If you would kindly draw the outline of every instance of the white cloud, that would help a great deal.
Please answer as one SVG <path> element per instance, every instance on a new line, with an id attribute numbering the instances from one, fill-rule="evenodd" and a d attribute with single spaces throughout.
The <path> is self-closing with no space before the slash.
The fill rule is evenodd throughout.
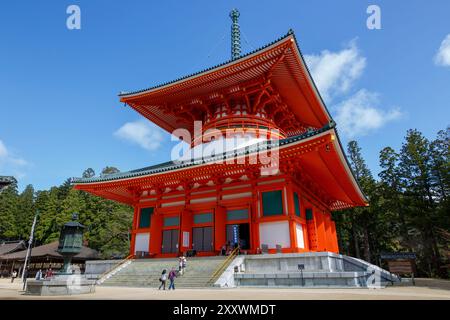
<path id="1" fill-rule="evenodd" d="M 356 45 L 356 40 L 351 40 L 345 48 L 337 52 L 332 52 L 324 49 L 319 55 L 305 55 L 305 59 L 308 66 L 311 71 L 313 79 L 317 85 L 320 92 L 325 101 L 330 101 L 337 95 L 345 93 L 349 90 L 354 83 L 362 74 L 366 65 L 366 58 L 361 55 L 359 50 Z"/>
<path id="2" fill-rule="evenodd" d="M 0 159 L 5 158 L 7 157 L 8 153 L 8 152 L 5 145 L 4 144 L 0 139 Z"/>
<path id="3" fill-rule="evenodd" d="M 448 34 L 444 40 L 443 40 L 439 49 L 434 58 L 434 61 L 436 65 L 445 66 L 450 66 L 450 34 Z"/>
<path id="4" fill-rule="evenodd" d="M 153 124 L 148 121 L 142 120 L 138 120 L 138 121 L 126 123 L 114 133 L 115 136 L 122 139 L 136 144 L 149 151 L 154 151 L 158 149 L 161 145 L 164 139 L 163 134 L 161 129 L 157 127 Z"/>
<path id="5" fill-rule="evenodd" d="M 25 172 L 23 172 L 23 168 L 29 165 L 27 161 L 17 156 L 10 152 L 1 139 L 0 142 L 0 173 L 6 175 L 13 175 L 17 178 L 21 178 L 25 176 Z"/>
<path id="6" fill-rule="evenodd" d="M 397 108 L 393 108 L 387 111 L 378 108 L 379 102 L 379 98 L 378 94 L 370 92 L 365 89 L 361 89 L 354 95 L 333 107 L 336 115 L 335 117 L 338 128 L 347 136 L 351 138 L 358 136 L 362 136 L 366 135 L 372 131 L 380 128 L 390 121 L 396 120 L 403 116 L 402 112 Z"/>

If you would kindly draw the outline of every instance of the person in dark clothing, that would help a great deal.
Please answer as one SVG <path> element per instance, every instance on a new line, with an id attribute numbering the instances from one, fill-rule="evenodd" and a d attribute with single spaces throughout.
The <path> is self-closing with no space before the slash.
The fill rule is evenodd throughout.
<path id="1" fill-rule="evenodd" d="M 159 280 L 160 280 L 161 284 L 159 287 L 159 291 L 160 290 L 162 286 L 164 291 L 166 289 L 167 273 L 166 269 L 165 268 L 162 272 L 161 276 Z"/>
<path id="2" fill-rule="evenodd" d="M 168 289 L 169 291 L 172 287 L 172 289 L 175 290 L 175 278 L 177 277 L 176 272 L 174 269 L 172 269 L 169 274 L 168 279 L 169 277 L 170 284 Z"/>

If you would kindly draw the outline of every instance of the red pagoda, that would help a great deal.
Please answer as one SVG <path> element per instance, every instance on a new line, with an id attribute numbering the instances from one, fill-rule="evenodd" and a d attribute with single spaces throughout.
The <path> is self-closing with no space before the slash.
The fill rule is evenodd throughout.
<path id="1" fill-rule="evenodd" d="M 73 179 L 74 187 L 98 196 L 134 206 L 134 214 L 130 255 L 146 254 L 156 257 L 169 257 L 194 249 L 198 255 L 214 255 L 219 253 L 224 245 L 239 245 L 241 249 L 251 254 L 267 248 L 269 252 L 281 251 L 287 253 L 317 251 L 339 252 L 335 225 L 331 216 L 331 211 L 367 205 L 367 201 L 353 175 L 341 146 L 334 123 L 315 85 L 298 46 L 293 32 L 251 53 L 241 56 L 237 9 L 231 12 L 232 23 L 232 60 L 222 64 L 168 83 L 129 93 L 120 93 L 120 100 L 157 125 L 176 136 L 182 131 L 189 133 L 192 150 L 237 137 L 246 138 L 246 144 L 187 159 L 178 160 L 136 170 L 98 177 Z M 195 123 L 202 123 L 199 130 Z"/>

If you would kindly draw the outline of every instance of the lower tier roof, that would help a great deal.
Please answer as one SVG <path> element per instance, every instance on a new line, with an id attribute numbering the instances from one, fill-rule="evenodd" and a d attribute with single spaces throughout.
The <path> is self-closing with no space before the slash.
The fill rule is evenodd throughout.
<path id="1" fill-rule="evenodd" d="M 132 205 L 138 201 L 143 191 L 148 190 L 156 186 L 181 185 L 187 181 L 211 180 L 215 176 L 221 175 L 225 178 L 250 169 L 261 168 L 262 164 L 249 162 L 250 158 L 263 150 L 278 151 L 279 161 L 279 172 L 299 177 L 310 184 L 312 189 L 322 194 L 328 201 L 328 207 L 332 210 L 336 210 L 350 207 L 367 205 L 367 200 L 360 188 L 348 164 L 334 126 L 327 125 L 320 129 L 277 141 L 262 142 L 230 152 L 210 157 L 181 162 L 172 161 L 140 169 L 97 177 L 87 178 L 73 178 L 72 183 L 76 189 L 83 190 L 101 197 Z"/>

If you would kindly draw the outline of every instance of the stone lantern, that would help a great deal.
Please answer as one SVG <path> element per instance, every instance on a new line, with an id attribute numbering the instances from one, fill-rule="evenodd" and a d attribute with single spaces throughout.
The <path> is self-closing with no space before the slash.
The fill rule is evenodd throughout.
<path id="1" fill-rule="evenodd" d="M 74 213 L 72 216 L 72 221 L 68 222 L 63 226 L 61 230 L 58 249 L 57 251 L 62 255 L 64 260 L 64 264 L 63 268 L 59 274 L 72 274 L 71 266 L 71 262 L 72 258 L 80 252 L 82 248 L 83 238 L 83 234 L 85 227 L 77 221 L 78 219 L 78 214 Z"/>
<path id="2" fill-rule="evenodd" d="M 96 281 L 87 279 L 85 275 L 72 273 L 71 261 L 73 257 L 81 252 L 83 241 L 83 234 L 85 227 L 77 221 L 79 216 L 75 212 L 72 216 L 72 221 L 65 223 L 61 230 L 57 252 L 63 256 L 64 261 L 64 265 L 61 271 L 49 279 L 33 280 L 28 280 L 27 285 L 26 294 L 32 295 L 49 296 L 57 295 L 58 296 L 91 293 L 95 292 L 95 285 Z"/>

